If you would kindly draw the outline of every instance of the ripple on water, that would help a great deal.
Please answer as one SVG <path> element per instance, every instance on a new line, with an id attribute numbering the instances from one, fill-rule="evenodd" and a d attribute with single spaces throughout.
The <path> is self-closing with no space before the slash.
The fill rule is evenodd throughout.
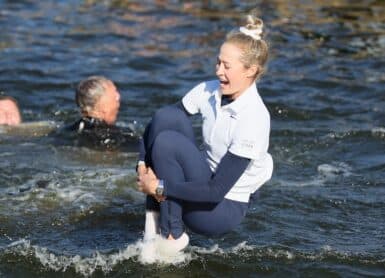
<path id="1" fill-rule="evenodd" d="M 216 245 L 205 248 L 194 246 L 187 247 L 186 251 L 170 254 L 161 249 L 162 244 L 158 242 L 153 248 L 140 240 L 129 245 L 125 248 L 111 253 L 96 252 L 89 257 L 60 255 L 53 253 L 46 248 L 35 245 L 27 240 L 19 240 L 8 245 L 0 256 L 0 263 L 7 259 L 15 261 L 23 261 L 28 258 L 27 266 L 36 263 L 40 264 L 40 269 L 46 269 L 59 273 L 69 273 L 73 272 L 88 277 L 100 271 L 106 275 L 113 273 L 124 264 L 131 268 L 136 261 L 150 269 L 152 264 L 161 272 L 175 266 L 177 272 L 182 271 L 188 265 L 204 266 L 215 262 L 219 267 L 213 272 L 219 274 L 226 270 L 233 260 L 241 255 L 242 259 L 239 264 L 233 265 L 230 269 L 239 270 L 246 265 L 253 264 L 252 268 L 255 273 L 284 273 L 289 271 L 296 275 L 314 269 L 314 264 L 321 266 L 328 263 L 346 264 L 351 266 L 349 271 L 363 273 L 359 266 L 364 268 L 368 265 L 371 269 L 365 270 L 367 274 L 383 273 L 382 266 L 383 258 L 377 254 L 354 253 L 336 249 L 329 245 L 325 245 L 315 252 L 306 252 L 281 246 L 257 246 L 248 244 L 244 242 L 229 248 L 222 248 Z M 301 268 L 296 270 L 290 270 L 292 263 L 301 262 Z M 151 255 L 147 253 L 148 248 L 152 249 Z M 203 274 L 204 269 L 196 271 Z M 331 272 L 338 273 L 338 269 Z"/>
<path id="2" fill-rule="evenodd" d="M 74 85 L 84 77 L 95 74 L 104 74 L 117 82 L 122 98 L 119 122 L 124 124 L 134 119 L 145 125 L 156 108 L 176 101 L 200 81 L 215 78 L 215 61 L 220 43 L 227 31 L 240 23 L 239 15 L 256 6 L 265 23 L 271 52 L 268 71 L 259 83 L 260 92 L 272 115 L 271 150 L 275 164 L 274 177 L 261 190 L 261 197 L 251 205 L 251 211 L 237 230 L 217 240 L 192 235 L 192 244 L 180 257 L 177 265 L 160 258 L 145 258 L 142 253 L 143 204 L 144 196 L 135 190 L 135 153 L 104 153 L 66 145 L 56 146 L 49 137 L 22 139 L 0 135 L 0 276 L 20 277 L 61 276 L 72 277 L 95 276 L 169 276 L 171 271 L 175 276 L 223 277 L 232 273 L 236 276 L 339 276 L 384 276 L 384 166 L 384 130 L 383 57 L 385 42 L 383 31 L 384 7 L 379 1 L 285 1 L 195 1 L 190 3 L 178 1 L 68 1 L 2 1 L 0 13 L 1 40 L 0 45 L 0 91 L 17 98 L 25 121 L 51 120 L 62 123 L 71 122 L 79 116 L 74 100 Z"/>

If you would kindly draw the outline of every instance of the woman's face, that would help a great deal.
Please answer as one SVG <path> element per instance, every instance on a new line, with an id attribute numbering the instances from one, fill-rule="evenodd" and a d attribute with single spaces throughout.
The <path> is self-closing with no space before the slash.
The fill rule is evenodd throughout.
<path id="1" fill-rule="evenodd" d="M 224 43 L 221 47 L 217 60 L 216 69 L 216 74 L 220 82 L 220 88 L 223 95 L 231 96 L 232 99 L 235 99 L 241 95 L 255 80 L 256 66 L 253 66 L 249 68 L 246 68 L 240 59 L 242 54 L 242 50 L 236 45 L 232 43 Z"/>

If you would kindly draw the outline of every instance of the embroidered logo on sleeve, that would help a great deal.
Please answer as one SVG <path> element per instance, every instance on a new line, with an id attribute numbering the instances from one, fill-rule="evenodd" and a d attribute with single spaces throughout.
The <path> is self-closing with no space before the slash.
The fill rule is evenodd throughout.
<path id="1" fill-rule="evenodd" d="M 242 148 L 248 150 L 250 150 L 251 151 L 254 147 L 255 142 L 251 140 L 242 140 L 240 145 L 241 145 Z"/>

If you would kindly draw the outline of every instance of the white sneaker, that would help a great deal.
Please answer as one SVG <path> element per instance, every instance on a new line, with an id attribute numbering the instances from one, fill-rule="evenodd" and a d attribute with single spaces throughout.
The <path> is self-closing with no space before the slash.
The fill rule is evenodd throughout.
<path id="1" fill-rule="evenodd" d="M 184 231 L 181 236 L 177 239 L 173 240 L 166 240 L 167 244 L 167 246 L 166 248 L 175 253 L 181 251 L 187 247 L 189 243 L 189 237 Z"/>
<path id="2" fill-rule="evenodd" d="M 159 233 L 159 212 L 155 211 L 146 211 L 145 217 L 145 221 L 144 238 L 143 237 L 144 241 L 146 241 L 153 240 Z"/>

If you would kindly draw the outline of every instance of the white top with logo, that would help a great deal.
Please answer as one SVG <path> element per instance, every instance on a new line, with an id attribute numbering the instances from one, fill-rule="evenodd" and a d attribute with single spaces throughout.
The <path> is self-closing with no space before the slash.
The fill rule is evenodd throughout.
<path id="1" fill-rule="evenodd" d="M 235 155 L 251 159 L 251 162 L 245 171 L 224 198 L 242 202 L 248 202 L 250 195 L 262 186 L 267 181 L 271 178 L 273 167 L 273 161 L 271 156 L 268 152 L 270 128 L 270 115 L 257 90 L 255 83 L 251 86 L 235 100 L 227 105 L 221 106 L 221 94 L 219 86 L 219 81 L 215 80 L 201 83 L 195 87 L 183 97 L 182 102 L 186 110 L 192 114 L 201 113 L 203 120 L 202 129 L 204 148 L 211 171 L 215 172 L 218 165 L 223 156 L 229 151 Z"/>

